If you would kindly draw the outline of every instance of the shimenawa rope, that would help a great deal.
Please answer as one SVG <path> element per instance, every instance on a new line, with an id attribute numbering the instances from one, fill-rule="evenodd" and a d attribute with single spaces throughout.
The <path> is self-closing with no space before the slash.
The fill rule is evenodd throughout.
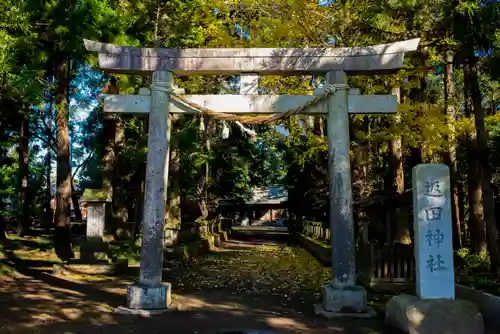
<path id="1" fill-rule="evenodd" d="M 266 111 L 267 115 L 256 116 L 240 115 L 236 113 L 218 112 L 202 106 L 194 102 L 188 100 L 181 95 L 177 93 L 178 89 L 168 89 L 168 88 L 156 85 L 151 85 L 151 90 L 163 91 L 169 93 L 171 97 L 197 111 L 202 115 L 206 115 L 219 120 L 228 121 L 238 121 L 245 124 L 269 124 L 289 117 L 302 112 L 313 105 L 326 99 L 337 91 L 337 89 L 346 89 L 347 85 L 328 85 L 322 94 L 315 97 L 311 100 L 303 104 L 290 109 L 284 112 L 277 113 L 275 109 L 269 110 Z M 257 112 L 262 113 L 262 111 L 258 111 Z"/>

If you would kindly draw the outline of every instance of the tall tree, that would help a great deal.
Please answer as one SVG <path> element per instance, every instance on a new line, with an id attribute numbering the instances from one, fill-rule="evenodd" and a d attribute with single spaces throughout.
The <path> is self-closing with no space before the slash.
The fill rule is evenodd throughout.
<path id="1" fill-rule="evenodd" d="M 500 20 L 500 12 L 496 3 L 486 3 L 482 5 L 478 4 L 474 1 L 461 1 L 456 9 L 455 23 L 454 28 L 464 62 L 464 79 L 466 83 L 467 95 L 470 100 L 469 107 L 473 109 L 476 131 L 477 158 L 482 189 L 483 209 L 486 225 L 488 248 L 491 260 L 492 270 L 500 273 L 500 249 L 492 185 L 492 174 L 489 162 L 488 144 L 489 136 L 485 124 L 485 113 L 483 109 L 478 70 L 479 65 L 478 52 L 490 48 L 496 32 L 496 27 Z M 481 24 L 481 21 L 489 22 L 489 25 Z"/>
<path id="2" fill-rule="evenodd" d="M 19 165 L 18 192 L 18 235 L 23 236 L 27 231 L 29 227 L 29 201 L 28 196 L 29 189 L 28 185 L 29 171 L 29 122 L 25 112 L 23 115 L 20 126 L 18 152 Z"/>
<path id="3" fill-rule="evenodd" d="M 390 160 L 391 168 L 388 169 L 393 172 L 391 174 L 392 183 L 391 187 L 394 193 L 402 199 L 404 195 L 405 186 L 404 181 L 403 150 L 401 137 L 396 137 L 389 142 Z M 394 211 L 392 221 L 396 223 L 395 241 L 404 244 L 411 244 L 410 222 L 408 220 L 408 213 L 405 206 L 401 207 L 397 207 Z M 401 103 L 400 92 L 400 86 L 395 86 L 392 90 L 392 94 L 397 96 L 398 103 Z M 401 123 L 401 117 L 398 113 L 394 119 L 394 126 L 398 127 Z"/>
<path id="4" fill-rule="evenodd" d="M 445 53 L 444 86 L 444 91 L 445 111 L 446 119 L 449 130 L 449 134 L 447 139 L 449 144 L 447 150 L 444 155 L 444 160 L 450 169 L 451 175 L 452 211 L 453 233 L 454 247 L 457 249 L 462 248 L 462 228 L 459 205 L 460 207 L 459 189 L 456 150 L 456 137 L 454 103 L 453 61 L 454 59 L 454 51 L 447 49 Z"/>

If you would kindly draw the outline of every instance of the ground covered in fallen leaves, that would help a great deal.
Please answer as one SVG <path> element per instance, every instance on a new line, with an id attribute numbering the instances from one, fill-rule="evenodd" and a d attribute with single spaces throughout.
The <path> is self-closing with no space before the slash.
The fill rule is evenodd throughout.
<path id="1" fill-rule="evenodd" d="M 228 330 L 242 333 L 253 330 L 271 330 L 282 333 L 396 333 L 383 327 L 383 318 L 364 320 L 345 319 L 328 320 L 316 317 L 313 313 L 313 303 L 320 301 L 321 288 L 330 278 L 330 269 L 322 266 L 305 251 L 289 244 L 287 233 L 248 232 L 239 231 L 216 252 L 202 257 L 189 266 L 183 266 L 173 260 L 165 263 L 164 281 L 172 283 L 173 299 L 172 310 L 162 315 L 149 318 L 119 315 L 113 312 L 116 307 L 125 304 L 126 287 L 137 277 L 138 267 L 132 268 L 126 277 L 53 276 L 50 271 L 51 262 L 55 260 L 48 249 L 39 249 L 34 255 L 36 260 L 29 260 L 28 249 L 17 251 L 14 259 L 7 254 L 3 262 L 11 267 L 12 271 L 0 279 L 0 333 L 195 333 L 223 333 Z"/>
<path id="2" fill-rule="evenodd" d="M 307 253 L 302 249 L 289 246 L 277 245 L 261 245 L 248 250 L 225 250 L 204 257 L 191 266 L 184 268 L 176 268 L 171 272 L 167 269 L 165 275 L 168 281 L 172 282 L 177 291 L 189 292 L 222 290 L 240 294 L 269 295 L 279 296 L 289 301 L 294 298 L 319 297 L 322 287 L 329 279 L 331 275 L 329 268 L 322 267 Z"/>

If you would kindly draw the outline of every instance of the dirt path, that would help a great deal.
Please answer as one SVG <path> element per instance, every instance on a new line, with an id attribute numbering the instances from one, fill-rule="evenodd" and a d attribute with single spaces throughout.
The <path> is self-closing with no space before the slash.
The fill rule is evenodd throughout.
<path id="1" fill-rule="evenodd" d="M 286 244 L 288 236 L 279 230 L 272 233 L 238 231 L 224 249 L 206 256 L 190 267 L 183 267 L 175 263 L 169 263 L 164 273 L 164 280 L 173 283 L 173 309 L 164 314 L 148 318 L 135 316 L 126 316 L 113 313 L 114 308 L 125 303 L 126 286 L 131 283 L 131 278 L 103 278 L 99 281 L 55 277 L 36 268 L 18 267 L 14 277 L 5 279 L 0 283 L 0 333 L 191 333 L 241 333 L 395 333 L 395 330 L 385 330 L 381 319 L 359 320 L 348 319 L 328 320 L 317 317 L 313 314 L 312 305 L 320 299 L 321 286 L 329 279 L 329 269 L 323 267 L 305 251 Z"/>

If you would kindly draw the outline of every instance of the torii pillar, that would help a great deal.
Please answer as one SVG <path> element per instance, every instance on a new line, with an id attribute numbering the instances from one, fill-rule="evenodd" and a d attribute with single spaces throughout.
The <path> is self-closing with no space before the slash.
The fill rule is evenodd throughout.
<path id="1" fill-rule="evenodd" d="M 133 313 L 158 312 L 167 309 L 170 302 L 170 285 L 162 282 L 162 243 L 168 167 L 168 113 L 192 114 L 197 112 L 170 100 L 174 74 L 186 75 L 191 74 L 229 75 L 240 74 L 305 74 L 326 75 L 327 84 L 335 87 L 335 92 L 325 102 L 310 106 L 305 112 L 309 114 L 327 114 L 330 197 L 330 222 L 332 238 L 332 258 L 333 280 L 324 290 L 323 302 L 315 306 L 316 312 L 328 317 L 343 316 L 371 316 L 366 307 L 366 290 L 356 285 L 354 227 L 352 207 L 352 191 L 349 152 L 349 128 L 348 113 L 378 113 L 395 112 L 397 104 L 394 95 L 349 95 L 346 74 L 380 74 L 394 72 L 403 67 L 404 52 L 415 51 L 420 39 L 359 48 L 293 49 L 154 49 L 126 47 L 85 40 L 86 50 L 98 53 L 100 68 L 109 72 L 154 75 L 151 96 L 110 95 L 105 97 L 105 111 L 119 113 L 150 114 L 145 202 L 139 283 L 129 287 L 127 308 Z M 284 112 L 298 105 L 311 100 L 314 96 L 207 95 L 185 95 L 185 99 L 222 112 L 235 112 L 243 114 L 256 114 L 264 112 Z"/>
<path id="2" fill-rule="evenodd" d="M 129 286 L 127 290 L 127 304 L 130 309 L 160 310 L 168 308 L 171 302 L 171 283 L 162 283 L 163 259 L 163 240 L 165 213 L 167 195 L 170 130 L 169 113 L 170 100 L 169 91 L 173 89 L 174 76 L 168 71 L 154 71 L 151 88 L 151 103 L 149 121 L 149 129 L 145 189 L 143 221 L 141 248 L 139 284 Z"/>
<path id="3" fill-rule="evenodd" d="M 336 86 L 336 93 L 329 98 L 327 102 L 328 109 L 327 114 L 328 164 L 330 204 L 329 222 L 331 233 L 332 263 L 332 282 L 323 289 L 323 303 L 314 305 L 316 313 L 329 317 L 334 317 L 340 314 L 357 316 L 362 315 L 367 317 L 376 315 L 374 311 L 366 306 L 367 298 L 365 288 L 356 285 L 356 272 L 355 255 L 356 251 L 354 222 L 353 217 L 353 200 L 351 178 L 348 103 L 348 90 L 347 79 L 344 71 L 334 71 L 326 73 L 326 84 Z"/>

